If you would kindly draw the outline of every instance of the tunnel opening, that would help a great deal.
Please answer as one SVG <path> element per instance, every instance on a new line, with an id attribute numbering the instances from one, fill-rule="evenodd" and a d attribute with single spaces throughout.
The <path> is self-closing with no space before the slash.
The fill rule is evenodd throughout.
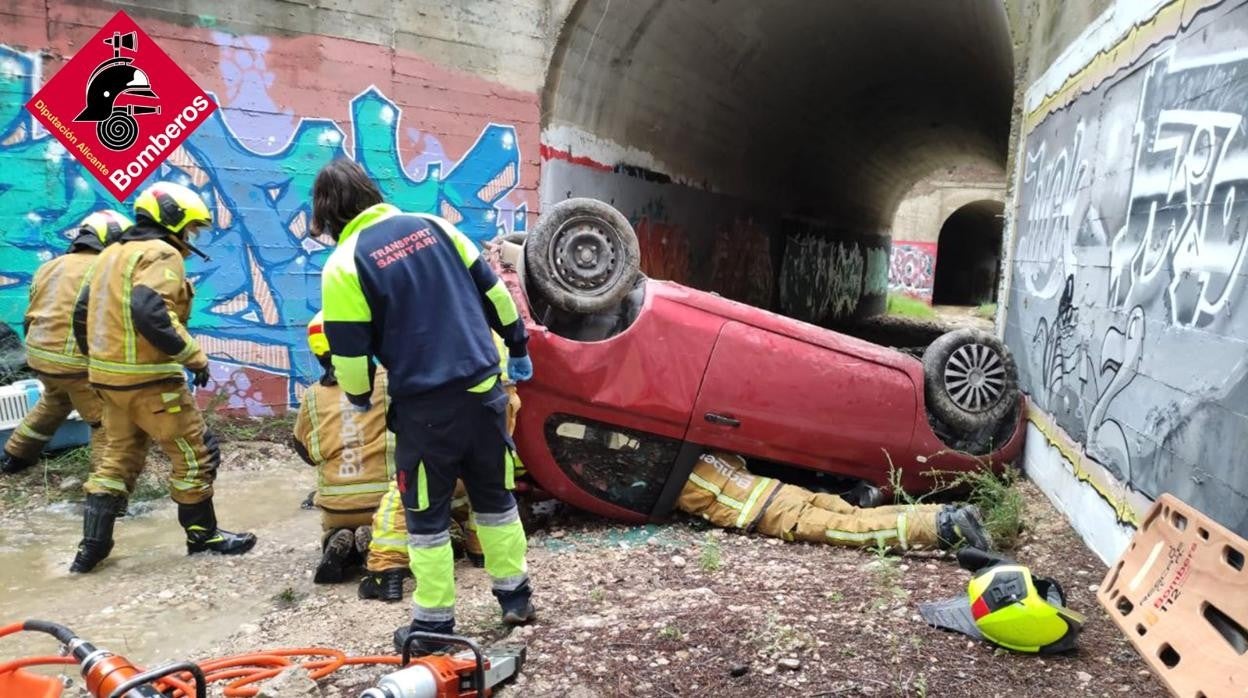
<path id="1" fill-rule="evenodd" d="M 985 200 L 970 203 L 957 209 L 942 225 L 938 240 L 933 289 L 933 305 L 975 306 L 996 302 L 1000 270 L 1004 205 L 1001 201 Z"/>
<path id="2" fill-rule="evenodd" d="M 738 0 L 577 0 L 564 23 L 543 90 L 541 199 L 544 206 L 576 195 L 606 200 L 624 213 L 638 231 L 643 271 L 829 327 L 884 311 L 889 287 L 891 222 L 902 196 L 923 176 L 954 161 L 1004 168 L 1013 88 L 1013 60 L 1006 16 L 1001 2 L 984 0 L 914 3 L 843 0 L 833 3 Z"/>

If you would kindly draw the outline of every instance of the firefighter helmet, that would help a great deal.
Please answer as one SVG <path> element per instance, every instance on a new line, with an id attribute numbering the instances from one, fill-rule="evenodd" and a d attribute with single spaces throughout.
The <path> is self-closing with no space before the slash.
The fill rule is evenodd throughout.
<path id="1" fill-rule="evenodd" d="M 187 187 L 169 182 L 157 182 L 143 191 L 135 201 L 135 214 L 137 218 L 146 218 L 184 239 L 187 226 L 198 224 L 207 225 L 211 223 L 211 215 L 206 204 L 200 196 Z"/>
<path id="2" fill-rule="evenodd" d="M 109 244 L 118 240 L 125 230 L 133 226 L 133 222 L 121 213 L 106 209 L 92 213 L 83 219 L 70 245 L 70 250 L 89 249 L 99 251 Z"/>
<path id="3" fill-rule="evenodd" d="M 1066 608 L 1064 591 L 1055 580 L 1033 576 L 1026 566 L 1003 560 L 998 563 L 979 569 L 968 583 L 968 595 L 946 601 L 920 605 L 920 613 L 929 624 L 990 642 L 998 646 L 1019 652 L 1049 654 L 1072 650 L 1085 621 L 1085 616 Z"/>
<path id="4" fill-rule="evenodd" d="M 322 313 L 318 311 L 307 325 L 307 337 L 308 345 L 314 356 L 319 357 L 330 353 L 330 349 L 328 341 L 324 332 L 323 319 Z"/>

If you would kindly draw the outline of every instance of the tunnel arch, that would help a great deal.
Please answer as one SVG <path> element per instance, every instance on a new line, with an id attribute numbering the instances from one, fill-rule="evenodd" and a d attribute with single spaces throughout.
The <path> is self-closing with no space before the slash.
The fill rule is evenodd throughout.
<path id="1" fill-rule="evenodd" d="M 938 239 L 934 278 L 932 302 L 937 305 L 975 306 L 996 301 L 1001 261 L 1004 203 L 995 199 L 984 199 L 965 204 L 957 209 L 943 222 Z"/>
<path id="2" fill-rule="evenodd" d="M 887 290 L 889 225 L 900 199 L 915 181 L 948 162 L 979 162 L 1002 169 L 1006 158 L 1013 87 L 1013 63 L 1006 15 L 1000 2 L 981 0 L 911 3 L 898 0 L 840 0 L 834 3 L 739 0 L 577 0 L 568 16 L 555 48 L 542 97 L 542 200 L 545 205 L 570 196 L 591 196 L 612 202 L 641 228 L 643 258 L 676 280 L 767 305 L 799 318 L 823 323 L 882 311 Z M 752 267 L 715 261 L 740 256 L 759 261 Z"/>

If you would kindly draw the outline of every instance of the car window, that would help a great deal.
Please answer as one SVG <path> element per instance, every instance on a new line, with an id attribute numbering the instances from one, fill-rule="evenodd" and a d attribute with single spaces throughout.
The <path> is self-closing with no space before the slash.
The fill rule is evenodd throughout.
<path id="1" fill-rule="evenodd" d="M 610 503 L 641 513 L 650 513 L 658 500 L 680 448 L 680 441 L 565 414 L 555 414 L 548 418 L 545 428 L 547 442 L 557 464 L 578 486 Z"/>

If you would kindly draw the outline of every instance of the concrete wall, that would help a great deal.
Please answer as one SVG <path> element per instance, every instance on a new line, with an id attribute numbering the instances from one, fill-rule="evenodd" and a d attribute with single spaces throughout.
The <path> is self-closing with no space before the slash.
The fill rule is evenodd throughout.
<path id="1" fill-rule="evenodd" d="M 159 176 L 196 187 L 215 211 L 216 231 L 201 243 L 214 259 L 187 262 L 198 289 L 191 328 L 213 359 L 214 391 L 223 395 L 226 406 L 260 415 L 283 409 L 320 370 L 306 352 L 304 325 L 319 306 L 319 272 L 328 255 L 327 241 L 308 236 L 309 190 L 318 167 L 337 156 L 355 157 L 379 182 L 387 198 L 404 208 L 447 215 L 478 242 L 525 226 L 536 215 L 539 162 L 539 94 L 551 42 L 551 12 L 566 12 L 567 3 L 538 0 L 441 2 L 373 0 L 317 6 L 281 1 L 66 3 L 17 0 L 0 7 L 0 245 L 0 320 L 19 329 L 29 278 L 40 263 L 63 250 L 67 231 L 92 210 L 117 205 L 22 108 L 27 99 L 119 8 L 125 9 L 202 87 L 214 94 L 221 107 L 168 162 Z"/>
<path id="2" fill-rule="evenodd" d="M 937 261 L 937 248 L 943 226 L 957 210 L 978 201 L 1005 201 L 1005 174 L 998 168 L 955 165 L 941 170 L 915 183 L 899 204 L 891 228 L 892 245 L 890 259 L 889 290 L 931 303 Z M 957 264 L 958 260 L 949 259 L 948 264 Z"/>
<path id="3" fill-rule="evenodd" d="M 1248 471 L 1240 463 L 1248 444 L 1248 316 L 1243 300 L 1248 253 L 1248 59 L 1248 7 L 1242 0 L 1114 2 L 1064 49 L 1045 39 L 1041 20 L 1032 25 L 1032 68 L 1014 162 L 1012 287 L 1005 310 L 1005 338 L 1016 353 L 1023 383 L 1036 405 L 1026 465 L 1107 560 L 1119 553 L 1147 500 L 1169 490 L 1242 535 L 1248 535 Z M 1056 13 L 1069 4 L 1045 2 L 1032 17 Z"/>

